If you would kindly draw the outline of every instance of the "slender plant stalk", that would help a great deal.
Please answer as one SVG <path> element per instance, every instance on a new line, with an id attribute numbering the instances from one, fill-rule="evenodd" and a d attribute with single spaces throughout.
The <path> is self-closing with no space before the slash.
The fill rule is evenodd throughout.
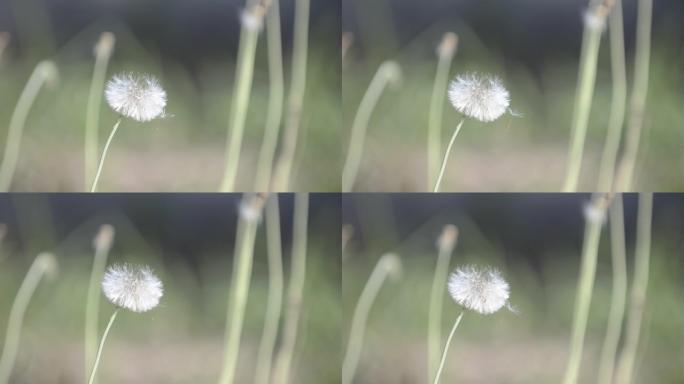
<path id="1" fill-rule="evenodd" d="M 0 60 L 2 60 L 2 57 L 4 52 L 10 41 L 10 34 L 6 32 L 2 31 L 4 32 L 0 32 Z"/>
<path id="2" fill-rule="evenodd" d="M 307 241 L 309 198 L 308 193 L 297 193 L 295 197 L 295 203 L 292 256 L 287 296 L 287 310 L 285 315 L 283 333 L 283 341 L 275 358 L 273 384 L 286 384 L 292 382 L 291 378 L 292 362 L 296 342 L 299 320 L 301 315 L 306 272 Z"/>
<path id="3" fill-rule="evenodd" d="M 270 183 L 274 157 L 278 139 L 283 107 L 284 94 L 283 65 L 281 41 L 281 32 L 279 0 L 273 0 L 267 15 L 266 22 L 270 91 L 264 136 L 259 156 L 256 174 L 255 191 L 265 192 L 270 190 Z"/>
<path id="4" fill-rule="evenodd" d="M 230 132 L 227 140 L 224 173 L 220 188 L 220 192 L 233 192 L 239 163 L 243 136 L 253 77 L 254 64 L 261 20 L 263 19 L 264 6 L 259 2 L 248 8 L 243 18 L 255 18 L 247 22 L 243 19 L 240 35 L 235 78 L 229 123 Z"/>
<path id="5" fill-rule="evenodd" d="M 433 192 L 439 192 L 439 190 L 441 183 L 445 170 L 450 152 L 457 136 L 461 129 L 464 122 L 463 118 L 454 131 L 449 142 L 442 162 L 438 176 L 436 182 L 434 186 Z"/>
<path id="6" fill-rule="evenodd" d="M 444 298 L 444 288 L 447 282 L 449 266 L 450 261 L 457 239 L 457 230 L 455 226 L 451 225 L 446 225 L 438 242 L 439 248 L 437 262 L 434 274 L 430 298 L 428 325 L 428 382 L 432 381 L 435 370 L 437 366 L 441 341 L 441 328 L 442 306 Z"/>
<path id="7" fill-rule="evenodd" d="M 461 313 L 457 318 L 453 326 L 447 339 L 441 359 L 437 372 L 434 379 L 433 384 L 438 384 L 445 364 L 447 353 L 453 337 L 458 326 L 463 316 L 464 312 Z"/>
<path id="8" fill-rule="evenodd" d="M 241 216 L 238 222 L 234 258 L 233 270 L 230 290 L 231 294 L 226 321 L 226 339 L 224 349 L 224 358 L 222 371 L 219 384 L 230 384 L 234 383 L 245 310 L 252 270 L 254 247 L 258 223 L 258 219 Z M 249 204 L 249 209 L 257 209 L 261 212 L 263 197 L 245 196 L 241 204 Z"/>
<path id="9" fill-rule="evenodd" d="M 271 374 L 271 366 L 278 329 L 279 320 L 281 315 L 283 284 L 284 277 L 283 274 L 279 208 L 277 196 L 273 196 L 267 201 L 266 208 L 266 228 L 268 255 L 269 277 L 269 283 L 267 305 L 263 331 L 258 354 L 255 377 L 255 384 L 268 384 Z"/>
<path id="10" fill-rule="evenodd" d="M 10 185 L 15 171 L 25 124 L 28 114 L 40 90 L 44 84 L 55 80 L 57 76 L 57 69 L 55 65 L 52 61 L 41 61 L 35 68 L 20 96 L 11 118 L 6 142 L 4 155 L 0 167 L 0 192 L 8 192 Z"/>
<path id="11" fill-rule="evenodd" d="M 88 384 L 92 384 L 96 382 L 95 381 L 97 370 L 100 362 L 103 349 L 105 343 L 110 330 L 113 324 L 116 317 L 120 310 L 121 309 L 117 308 L 112 315 L 106 327 L 99 345 L 93 366 L 91 372 L 89 379 Z"/>
<path id="12" fill-rule="evenodd" d="M 109 147 L 117 131 L 122 120 L 120 116 L 114 125 L 112 130 L 107 140 L 103 150 L 93 182 L 91 186 L 90 192 L 96 192 L 98 183 L 106 156 L 107 156 Z"/>
<path id="13" fill-rule="evenodd" d="M 615 196 L 610 212 L 611 254 L 612 258 L 613 278 L 612 295 L 606 334 L 603 345 L 598 373 L 598 384 L 611 384 L 612 382 L 615 365 L 615 358 L 622 328 L 622 323 L 624 315 L 627 290 L 627 282 L 626 259 L 624 225 L 624 215 L 621 194 Z"/>
<path id="14" fill-rule="evenodd" d="M 310 0 L 296 0 L 295 7 L 295 13 L 291 77 L 291 83 L 288 98 L 288 108 L 285 129 L 282 141 L 282 151 L 276 163 L 273 184 L 273 191 L 285 191 L 289 190 L 290 176 L 292 169 L 301 120 L 302 109 L 305 95 L 308 48 L 308 37 L 310 10 Z"/>
<path id="15" fill-rule="evenodd" d="M 577 383 L 582 354 L 595 277 L 598 250 L 602 226 L 603 224 L 602 220 L 595 220 L 587 219 L 585 225 L 584 242 L 581 260 L 581 266 L 576 298 L 573 325 L 568 362 L 563 382 L 565 384 L 573 384 Z M 594 208 L 605 212 L 608 197 L 595 197 L 592 202 Z"/>
<path id="16" fill-rule="evenodd" d="M 88 190 L 96 168 L 99 137 L 98 132 L 101 101 L 104 88 L 107 69 L 115 44 L 115 36 L 109 32 L 102 33 L 98 42 L 95 47 L 95 63 L 89 93 L 86 114 L 85 137 L 84 164 L 84 189 Z"/>
<path id="17" fill-rule="evenodd" d="M 634 83 L 630 103 L 630 112 L 624 152 L 619 164 L 615 190 L 626 192 L 631 190 L 643 124 L 649 77 L 652 12 L 653 0 L 639 0 L 638 6 L 637 31 L 635 54 Z"/>
<path id="18" fill-rule="evenodd" d="M 563 187 L 563 192 L 576 192 L 581 168 L 590 110 L 594 91 L 600 42 L 603 28 L 599 25 L 602 21 L 586 22 L 584 29 L 578 81 L 577 86 L 574 112 L 572 121 L 571 140 L 570 144 L 567 171 Z M 588 12 L 594 13 L 592 17 L 600 18 L 604 21 L 608 10 L 603 5 L 595 6 L 591 7 Z"/>
<path id="19" fill-rule="evenodd" d="M 52 273 L 55 268 L 54 255 L 44 253 L 37 256 L 33 262 L 19 289 L 10 311 L 6 334 L 5 341 L 0 359 L 0 384 L 5 384 L 9 383 L 12 370 L 16 359 L 24 316 L 30 301 L 39 283 L 44 275 Z"/>
<path id="20" fill-rule="evenodd" d="M 85 366 L 85 376 L 89 377 L 93 363 L 93 359 L 96 353 L 97 345 L 99 314 L 99 294 L 100 296 L 99 283 L 104 275 L 107 259 L 112 245 L 114 234 L 114 228 L 110 225 L 103 225 L 94 240 L 95 252 L 87 293 L 85 324 L 85 344 L 84 348 Z"/>
<path id="21" fill-rule="evenodd" d="M 436 180 L 441 149 L 441 130 L 444 101 L 449 78 L 449 72 L 456 49 L 457 41 L 457 35 L 452 32 L 448 32 L 444 34 L 438 50 L 438 64 L 432 91 L 428 125 L 428 168 L 427 172 L 428 178 L 427 183 L 429 188 L 434 185 Z"/>
<path id="22" fill-rule="evenodd" d="M 363 97 L 352 124 L 350 141 L 342 175 L 342 188 L 343 192 L 349 192 L 352 190 L 359 168 L 363 152 L 366 133 L 369 120 L 372 113 L 376 106 L 383 91 L 388 84 L 398 78 L 399 74 L 398 65 L 392 61 L 386 61 L 380 65 L 369 86 Z"/>
<path id="23" fill-rule="evenodd" d="M 396 258 L 395 254 L 384 254 L 379 260 L 372 272 L 361 294 L 354 310 L 346 352 L 344 357 L 342 369 L 342 384 L 351 384 L 355 375 L 361 352 L 365 330 L 370 310 L 384 282 L 392 272 L 388 265 L 388 261 L 392 258 Z"/>
<path id="24" fill-rule="evenodd" d="M 606 139 L 601 160 L 598 183 L 598 192 L 609 192 L 613 189 L 616 160 L 621 139 L 626 105 L 627 89 L 623 23 L 622 0 L 615 0 L 614 7 L 609 16 L 609 23 L 610 45 L 612 76 L 612 101 Z"/>
<path id="25" fill-rule="evenodd" d="M 616 384 L 628 384 L 633 382 L 636 357 L 639 342 L 642 320 L 643 320 L 649 276 L 649 268 L 650 260 L 652 215 L 653 193 L 640 193 L 637 223 L 637 236 L 635 248 L 635 263 L 634 274 L 627 320 L 624 346 L 619 359 L 616 370 Z"/>

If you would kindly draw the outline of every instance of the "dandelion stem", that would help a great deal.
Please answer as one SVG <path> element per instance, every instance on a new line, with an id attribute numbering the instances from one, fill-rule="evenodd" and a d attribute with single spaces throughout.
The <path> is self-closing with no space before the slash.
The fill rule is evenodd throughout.
<path id="1" fill-rule="evenodd" d="M 295 203 L 292 256 L 287 297 L 288 298 L 283 330 L 283 341 L 275 360 L 273 384 L 286 384 L 291 382 L 290 374 L 298 328 L 299 318 L 301 314 L 306 271 L 307 238 L 309 199 L 308 193 L 297 193 L 295 197 Z"/>
<path id="2" fill-rule="evenodd" d="M 274 156 L 277 144 L 282 114 L 284 94 L 284 88 L 280 22 L 279 0 L 273 0 L 268 12 L 266 21 L 268 56 L 270 90 L 264 135 L 257 166 L 255 190 L 263 192 L 270 190 L 269 184 L 270 182 Z"/>
<path id="3" fill-rule="evenodd" d="M 637 31 L 635 50 L 634 83 L 630 103 L 630 112 L 628 129 L 625 140 L 625 149 L 618 168 L 615 190 L 626 192 L 631 191 L 643 123 L 649 78 L 649 65 L 650 55 L 652 14 L 653 0 L 640 0 L 638 4 Z"/>
<path id="4" fill-rule="evenodd" d="M 106 158 L 110 144 L 122 120 L 120 116 L 114 125 L 112 130 L 107 140 L 103 150 L 97 170 L 95 177 L 92 184 L 90 192 L 96 192 L 97 185 L 100 177 L 104 162 Z"/>
<path id="5" fill-rule="evenodd" d="M 437 175 L 439 160 L 439 155 L 441 151 L 441 130 L 444 101 L 448 82 L 449 70 L 454 56 L 457 37 L 453 32 L 447 32 L 443 37 L 438 50 L 438 64 L 432 91 L 428 123 L 428 146 L 427 150 L 428 154 L 428 189 L 435 182 Z"/>
<path id="6" fill-rule="evenodd" d="M 434 187 L 433 192 L 439 192 L 439 190 L 446 166 L 449 155 L 455 140 L 458 134 L 459 133 L 464 122 L 463 118 L 454 131 L 449 142 L 444 156 L 436 182 Z"/>
<path id="7" fill-rule="evenodd" d="M 616 384 L 630 384 L 633 380 L 634 368 L 640 335 L 641 325 L 643 318 L 648 284 L 651 242 L 652 209 L 653 199 L 653 193 L 640 193 L 637 221 L 637 235 L 635 249 L 635 261 L 634 274 L 627 320 L 624 346 L 616 368 Z"/>
<path id="8" fill-rule="evenodd" d="M 0 191 L 4 192 L 8 191 L 16 168 L 24 127 L 29 112 L 40 90 L 46 82 L 56 77 L 56 66 L 50 61 L 42 61 L 36 66 L 20 96 L 11 118 L 2 162 L 0 165 Z"/>
<path id="9" fill-rule="evenodd" d="M 376 72 L 367 90 L 362 99 L 352 124 L 350 141 L 342 175 L 342 191 L 347 193 L 351 191 L 355 182 L 363 152 L 366 133 L 371 114 L 375 108 L 383 91 L 392 78 L 391 72 L 396 69 L 396 63 L 391 61 L 387 61 L 382 63 Z"/>
<path id="10" fill-rule="evenodd" d="M 622 327 L 622 323 L 624 315 L 627 287 L 626 255 L 625 246 L 624 221 L 623 205 L 621 195 L 617 194 L 614 199 L 613 204 L 610 209 L 610 221 L 611 249 L 613 276 L 612 296 L 611 301 L 607 329 L 602 350 L 598 374 L 598 384 L 611 384 L 612 382 L 615 365 L 615 358 Z"/>
<path id="11" fill-rule="evenodd" d="M 41 254 L 34 260 L 19 289 L 10 311 L 6 334 L 5 341 L 0 359 L 0 384 L 6 384 L 9 382 L 12 370 L 16 359 L 24 316 L 30 301 L 41 279 L 48 271 L 45 261 L 45 257 L 54 257 L 51 255 L 45 254 Z"/>
<path id="12" fill-rule="evenodd" d="M 267 201 L 266 208 L 266 228 L 268 255 L 269 277 L 269 283 L 267 305 L 263 332 L 258 354 L 255 377 L 255 384 L 268 384 L 271 374 L 271 366 L 278 329 L 279 320 L 281 314 L 283 283 L 283 273 L 279 208 L 277 196 L 273 196 Z"/>
<path id="13" fill-rule="evenodd" d="M 441 376 L 446 359 L 447 353 L 451 342 L 457 328 L 463 316 L 464 312 L 461 313 L 457 318 L 453 326 L 447 339 L 438 369 L 434 379 L 433 384 L 438 384 Z"/>
<path id="14" fill-rule="evenodd" d="M 285 191 L 289 190 L 290 175 L 292 169 L 301 120 L 301 116 L 305 93 L 308 49 L 308 39 L 310 4 L 310 0 L 296 0 L 295 7 L 295 17 L 294 21 L 295 27 L 293 43 L 291 82 L 288 98 L 288 110 L 284 134 L 282 140 L 282 150 L 275 167 L 273 185 L 273 191 Z"/>
<path id="15" fill-rule="evenodd" d="M 115 44 L 115 38 L 113 34 L 109 32 L 103 32 L 95 48 L 95 64 L 89 92 L 86 114 L 85 139 L 84 162 L 84 187 L 86 191 L 93 177 L 97 160 L 99 116 L 100 108 L 108 64 Z"/>
<path id="16" fill-rule="evenodd" d="M 386 266 L 386 260 L 391 257 L 396 257 L 392 254 L 385 254 L 380 259 L 376 265 L 363 289 L 355 308 L 353 315 L 347 347 L 343 362 L 342 371 L 342 384 L 351 384 L 357 368 L 362 347 L 366 324 L 369 316 L 370 310 L 385 280 L 391 271 Z"/>
<path id="17" fill-rule="evenodd" d="M 120 310 L 120 308 L 117 308 L 112 315 L 104 332 L 98 348 L 94 364 L 89 379 L 88 384 L 93 384 L 95 381 L 96 373 L 100 362 L 101 356 L 106 339 L 116 317 Z"/>

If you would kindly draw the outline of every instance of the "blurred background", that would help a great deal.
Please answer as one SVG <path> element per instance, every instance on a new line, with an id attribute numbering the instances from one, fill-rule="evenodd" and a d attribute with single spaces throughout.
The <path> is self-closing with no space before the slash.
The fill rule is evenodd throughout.
<path id="1" fill-rule="evenodd" d="M 156 0 L 143 2 L 128 0 L 0 0 L 0 31 L 9 32 L 10 42 L 0 61 L 0 127 L 0 148 L 4 148 L 10 117 L 29 75 L 40 60 L 53 59 L 58 65 L 60 80 L 56 87 L 41 91 L 28 117 L 17 170 L 12 188 L 18 191 L 79 191 L 83 189 L 83 147 L 87 100 L 94 64 L 93 48 L 103 31 L 115 33 L 116 44 L 106 78 L 124 70 L 149 73 L 159 78 L 168 95 L 167 112 L 174 116 L 142 124 L 126 119 L 116 137 L 107 160 L 100 191 L 217 191 L 221 182 L 240 27 L 239 16 L 245 5 L 244 0 Z M 340 0 L 311 1 L 306 88 L 291 188 L 296 191 L 334 191 L 339 189 L 340 75 L 339 62 Z M 265 33 L 261 33 L 257 49 L 254 78 L 236 190 L 252 190 L 258 152 L 262 139 L 269 92 L 269 83 Z M 289 87 L 295 0 L 280 0 L 286 94 Z M 101 147 L 117 116 L 103 101 L 100 118 Z"/>
<path id="2" fill-rule="evenodd" d="M 5 224 L 7 230 L 0 248 L 0 346 L 4 341 L 9 311 L 21 282 L 37 253 L 48 250 L 58 257 L 59 273 L 56 279 L 41 281 L 29 305 L 21 335 L 19 353 L 10 384 L 32 384 L 83 383 L 83 341 L 86 293 L 93 255 L 92 241 L 100 226 L 106 223 L 114 226 L 116 233 L 108 263 L 127 262 L 150 265 L 163 281 L 165 290 L 159 307 L 142 314 L 125 311 L 120 314 L 110 333 L 99 372 L 101 383 L 214 383 L 218 379 L 222 365 L 226 315 L 240 195 L 112 195 L 104 194 L 99 196 L 55 195 L 0 195 L 0 222 Z M 293 362 L 292 383 L 333 383 L 339 381 L 339 330 L 341 326 L 340 290 L 340 197 L 328 194 L 312 194 L 310 198 L 307 268 L 302 310 Z M 262 224 L 257 233 L 253 273 L 247 305 L 236 382 L 252 382 L 263 323 L 268 287 L 268 271 L 265 234 Z M 294 195 L 282 193 L 279 197 L 285 279 L 289 274 Z M 115 308 L 101 294 L 99 335 Z"/>
<path id="3" fill-rule="evenodd" d="M 505 309 L 486 317 L 467 310 L 456 333 L 447 358 L 443 382 L 478 383 L 559 383 L 566 369 L 584 227 L 583 206 L 591 197 L 583 194 L 444 194 L 437 195 L 403 194 L 385 195 L 357 194 L 343 196 L 343 223 L 354 229 L 344 253 L 343 274 L 343 346 L 347 343 L 351 318 L 360 293 L 380 256 L 388 251 L 398 254 L 403 261 L 403 275 L 399 281 L 385 281 L 370 313 L 355 383 L 424 383 L 427 378 L 427 328 L 430 291 L 437 258 L 436 242 L 446 224 L 455 224 L 459 230 L 458 242 L 451 259 L 450 271 L 465 264 L 487 265 L 499 268 L 511 287 L 510 303 L 520 311 L 517 315 Z M 684 379 L 684 348 L 681 342 L 681 328 L 684 323 L 684 256 L 682 238 L 684 231 L 684 195 L 656 194 L 654 202 L 650 275 L 634 382 L 681 383 Z M 598 257 L 598 264 L 579 382 L 595 382 L 611 297 L 612 271 L 608 225 L 603 231 Z M 637 195 L 624 195 L 628 281 L 632 282 Z M 442 322 L 442 344 L 461 309 L 445 292 Z"/>
<path id="4" fill-rule="evenodd" d="M 538 0 L 423 0 L 348 0 L 342 6 L 342 29 L 354 36 L 343 66 L 343 116 L 347 133 L 363 95 L 380 63 L 385 60 L 396 60 L 402 68 L 402 84 L 384 92 L 370 120 L 364 155 L 355 189 L 359 191 L 427 191 L 427 133 L 429 107 L 437 63 L 435 51 L 445 32 L 452 31 L 458 35 L 459 41 L 449 78 L 466 71 L 488 72 L 500 76 L 511 95 L 511 108 L 523 114 L 522 119 L 506 115 L 492 123 L 484 124 L 468 119 L 455 142 L 441 191 L 560 191 L 565 173 L 582 35 L 582 16 L 589 0 L 542 1 Z M 684 62 L 684 3 L 677 0 L 654 1 L 649 84 L 643 133 L 636 174 L 636 190 L 681 191 L 684 186 L 681 171 L 684 161 L 679 150 L 684 139 L 683 123 L 684 81 L 681 69 Z M 611 101 L 611 79 L 608 34 L 604 32 L 600 50 L 596 88 L 590 117 L 580 189 L 588 192 L 595 188 L 600 155 L 604 142 Z M 637 0 L 623 0 L 627 68 L 628 98 L 632 87 Z M 445 100 L 442 129 L 442 150 L 461 118 L 460 114 Z M 347 134 L 343 146 L 345 154 L 349 142 Z"/>

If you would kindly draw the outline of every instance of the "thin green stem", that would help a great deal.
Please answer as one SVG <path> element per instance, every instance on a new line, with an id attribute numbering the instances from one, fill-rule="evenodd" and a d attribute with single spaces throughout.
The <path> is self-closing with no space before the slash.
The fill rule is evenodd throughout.
<path id="1" fill-rule="evenodd" d="M 24 316 L 30 301 L 40 281 L 44 275 L 50 273 L 51 263 L 54 263 L 54 256 L 45 253 L 37 256 L 33 262 L 19 289 L 11 308 L 5 337 L 5 341 L 0 359 L 0 384 L 6 384 L 9 382 L 12 370 L 16 359 Z"/>
<path id="2" fill-rule="evenodd" d="M 98 143 L 98 133 L 100 110 L 107 69 L 109 61 L 111 57 L 115 42 L 115 38 L 113 34 L 109 32 L 103 32 L 95 48 L 95 63 L 91 82 L 86 110 L 85 140 L 84 159 L 84 189 L 88 190 L 90 183 L 93 178 L 97 161 Z"/>
<path id="3" fill-rule="evenodd" d="M 271 190 L 269 186 L 273 165 L 273 161 L 277 144 L 282 114 L 284 95 L 283 65 L 281 41 L 281 32 L 279 0 L 273 0 L 267 15 L 266 24 L 270 91 L 263 142 L 260 150 L 256 174 L 255 191 L 265 192 Z"/>
<path id="4" fill-rule="evenodd" d="M 36 66 L 25 87 L 18 101 L 11 118 L 6 142 L 4 155 L 0 167 L 0 191 L 4 192 L 8 191 L 16 169 L 25 123 L 29 112 L 40 90 L 46 82 L 50 81 L 56 78 L 57 69 L 54 63 L 50 61 L 42 61 Z"/>
<path id="5" fill-rule="evenodd" d="M 99 345 L 92 370 L 89 379 L 88 384 L 94 384 L 98 367 L 100 362 L 103 349 L 105 343 L 110 330 L 116 317 L 120 310 L 121 309 L 117 308 L 112 315 L 106 327 Z"/>
<path id="6" fill-rule="evenodd" d="M 301 315 L 306 273 L 307 236 L 308 226 L 309 193 L 297 193 L 295 197 L 295 210 L 294 214 L 292 255 L 290 276 L 287 295 L 287 310 L 285 316 L 283 332 L 283 341 L 275 359 L 273 384 L 286 384 L 292 382 L 291 377 L 292 363 L 298 330 L 299 320 Z"/>
<path id="7" fill-rule="evenodd" d="M 624 346 L 616 370 L 616 384 L 628 384 L 633 382 L 636 357 L 640 337 L 641 325 L 643 320 L 649 276 L 650 253 L 651 247 L 653 193 L 640 193 L 637 221 L 637 230 L 635 250 L 635 261 L 634 274 L 627 321 Z"/>
<path id="8" fill-rule="evenodd" d="M 370 117 L 377 104 L 382 93 L 386 86 L 396 77 L 398 77 L 398 65 L 392 61 L 387 61 L 381 64 L 362 99 L 352 124 L 350 141 L 342 175 L 342 191 L 347 193 L 351 191 L 355 182 L 364 149 L 365 138 Z"/>
<path id="9" fill-rule="evenodd" d="M 310 8 L 310 0 L 296 0 L 295 7 L 294 32 L 293 43 L 291 84 L 288 99 L 288 110 L 285 129 L 282 141 L 282 151 L 276 163 L 272 190 L 277 191 L 285 191 L 289 190 L 290 176 L 293 165 L 300 125 L 306 85 L 306 80 L 308 49 L 308 39 Z"/>
<path id="10" fill-rule="evenodd" d="M 622 328 L 622 323 L 624 315 L 627 290 L 627 281 L 626 260 L 623 205 L 621 195 L 617 194 L 614 198 L 610 213 L 611 254 L 612 258 L 613 278 L 612 295 L 610 307 L 606 334 L 603 345 L 598 373 L 598 384 L 611 384 L 612 382 L 615 365 L 615 358 Z"/>
<path id="11" fill-rule="evenodd" d="M 266 208 L 266 228 L 269 274 L 269 283 L 267 305 L 263 331 L 259 349 L 255 375 L 255 384 L 268 384 L 271 374 L 271 366 L 278 329 L 279 320 L 281 315 L 283 284 L 284 277 L 283 274 L 279 208 L 278 201 L 278 195 L 272 197 L 267 201 Z"/>
<path id="12" fill-rule="evenodd" d="M 98 182 L 100 177 L 104 162 L 106 158 L 110 144 L 122 120 L 120 116 L 114 125 L 112 130 L 107 140 L 103 150 L 97 170 L 96 174 L 91 187 L 90 192 L 96 192 Z"/>
<path id="13" fill-rule="evenodd" d="M 447 339 L 438 369 L 434 379 L 433 384 L 438 384 L 446 361 L 447 353 L 453 337 L 458 326 L 463 316 L 464 312 L 461 313 L 457 318 L 453 326 Z"/>
<path id="14" fill-rule="evenodd" d="M 438 176 L 436 182 L 434 186 L 433 192 L 439 192 L 439 190 L 445 170 L 450 152 L 457 136 L 461 129 L 464 122 L 463 118 L 454 131 L 449 142 L 442 162 Z"/>

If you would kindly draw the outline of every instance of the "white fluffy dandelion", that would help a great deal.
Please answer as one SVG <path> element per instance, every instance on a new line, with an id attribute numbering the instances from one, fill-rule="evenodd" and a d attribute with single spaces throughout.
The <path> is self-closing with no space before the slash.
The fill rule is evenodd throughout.
<path id="1" fill-rule="evenodd" d="M 117 306 L 123 308 L 136 312 L 145 312 L 157 306 L 163 294 L 163 286 L 161 281 L 148 266 L 139 266 L 128 264 L 116 264 L 111 266 L 106 271 L 102 283 L 102 288 L 104 293 L 108 300 Z"/>
<path id="2" fill-rule="evenodd" d="M 478 268 L 474 266 L 458 267 L 450 276 L 448 283 L 448 290 L 453 299 L 460 305 L 466 308 L 477 312 L 481 314 L 492 314 L 508 304 L 509 294 L 509 286 L 498 270 L 491 268 Z"/>
<path id="3" fill-rule="evenodd" d="M 490 122 L 496 120 L 508 110 L 510 99 L 510 95 L 508 91 L 504 86 L 500 78 L 496 76 L 473 73 L 467 73 L 458 76 L 449 84 L 448 95 L 450 101 L 456 110 L 467 116 L 483 122 Z"/>
<path id="4" fill-rule="evenodd" d="M 166 92 L 155 77 L 147 74 L 141 75 L 130 73 L 122 73 L 113 77 L 107 84 L 105 92 L 106 99 L 111 108 L 122 115 L 140 122 L 146 122 L 156 118 L 165 116 L 165 108 L 167 101 Z"/>

